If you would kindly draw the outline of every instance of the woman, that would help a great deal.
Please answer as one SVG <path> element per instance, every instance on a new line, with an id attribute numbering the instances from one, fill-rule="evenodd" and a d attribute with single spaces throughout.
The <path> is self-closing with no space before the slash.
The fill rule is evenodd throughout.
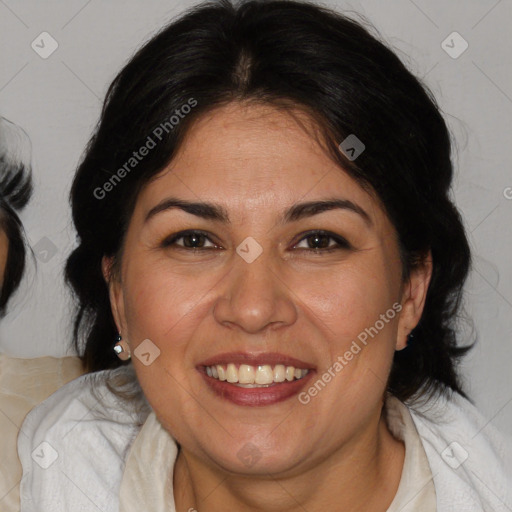
<path id="1" fill-rule="evenodd" d="M 449 196 L 452 174 L 448 129 L 432 97 L 391 51 L 356 22 L 308 3 L 272 1 L 233 5 L 226 1 L 201 5 L 163 29 L 134 56 L 110 86 L 100 122 L 76 174 L 70 198 L 79 243 L 67 262 L 67 277 L 80 303 L 75 325 L 76 344 L 90 373 L 66 386 L 27 416 L 18 448 L 23 465 L 22 510 L 186 511 L 255 510 L 477 511 L 511 508 L 511 448 L 464 396 L 455 365 L 467 348 L 459 348 L 454 327 L 471 258 L 461 219 Z"/>
<path id="2" fill-rule="evenodd" d="M 1 291 L 0 296 L 0 314 L 5 314 L 8 301 L 19 286 L 25 267 L 25 247 L 22 224 L 17 214 L 27 205 L 32 193 L 32 182 L 30 157 L 31 151 L 29 138 L 21 128 L 8 120 L 0 116 L 0 276 Z"/>
<path id="3" fill-rule="evenodd" d="M 61 386 L 83 373 L 77 357 L 66 357 L 62 358 L 44 357 L 25 359 L 11 356 L 0 351 L 0 431 L 2 435 L 0 439 L 0 510 L 4 512 L 19 511 L 19 483 L 22 472 L 16 448 L 16 441 L 19 429 L 28 411 L 48 397 Z M 7 306 L 19 286 L 25 270 L 27 250 L 23 226 L 18 214 L 27 206 L 32 194 L 31 142 L 24 129 L 0 115 L 0 312 L 2 319 L 7 313 Z"/>

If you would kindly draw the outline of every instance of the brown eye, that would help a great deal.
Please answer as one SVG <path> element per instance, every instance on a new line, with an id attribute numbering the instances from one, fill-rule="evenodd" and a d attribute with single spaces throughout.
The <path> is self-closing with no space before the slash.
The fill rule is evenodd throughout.
<path id="1" fill-rule="evenodd" d="M 351 245 L 342 237 L 333 233 L 321 230 L 315 230 L 307 233 L 299 242 L 307 241 L 307 247 L 303 247 L 299 249 L 309 250 L 313 252 L 330 252 L 334 250 L 345 249 L 350 249 Z M 334 245 L 330 245 L 331 240 L 335 241 Z M 298 248 L 298 245 L 294 246 Z"/>
<path id="2" fill-rule="evenodd" d="M 165 239 L 162 243 L 162 247 L 167 248 L 172 246 L 183 249 L 210 249 L 218 246 L 214 244 L 204 232 L 195 230 L 190 230 L 177 233 Z M 212 245 L 209 247 L 204 245 L 205 241 L 209 241 Z M 183 243 L 176 243 L 182 239 Z"/>

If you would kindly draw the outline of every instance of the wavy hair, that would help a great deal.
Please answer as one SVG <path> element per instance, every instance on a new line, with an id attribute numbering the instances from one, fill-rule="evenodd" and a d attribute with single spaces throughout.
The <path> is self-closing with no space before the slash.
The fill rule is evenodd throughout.
<path id="1" fill-rule="evenodd" d="M 0 294 L 0 315 L 4 314 L 9 300 L 20 284 L 24 272 L 26 260 L 26 244 L 23 227 L 18 214 L 27 204 L 32 194 L 31 144 L 28 136 L 25 131 L 15 124 L 0 116 L 0 227 L 6 235 L 8 240 L 8 253 L 3 283 Z"/>
<path id="2" fill-rule="evenodd" d="M 449 131 L 431 92 L 407 69 L 392 49 L 382 42 L 370 25 L 308 2 L 282 0 L 234 2 L 224 0 L 199 4 L 163 28 L 132 57 L 109 87 L 98 124 L 76 172 L 71 192 L 72 213 L 79 244 L 67 260 L 66 277 L 76 296 L 78 308 L 74 326 L 74 342 L 89 372 L 122 365 L 112 350 L 117 334 L 110 307 L 108 290 L 101 271 L 102 256 L 118 256 L 138 194 L 142 187 L 171 161 L 193 121 L 213 109 L 234 101 L 266 104 L 290 111 L 301 109 L 314 120 L 334 161 L 360 184 L 375 193 L 398 233 L 404 279 L 430 250 L 433 258 L 433 272 L 424 310 L 409 347 L 395 354 L 387 389 L 401 400 L 450 389 L 463 393 L 456 370 L 456 362 L 468 348 L 457 344 L 456 323 L 461 303 L 463 285 L 470 267 L 470 250 L 461 218 L 450 197 L 453 172 Z M 135 168 L 116 181 L 106 197 L 98 198 L 98 192 L 155 130 L 192 98 L 198 105 L 170 131 Z M 366 150 L 352 162 L 339 149 L 339 143 L 352 133 L 366 144 Z"/>

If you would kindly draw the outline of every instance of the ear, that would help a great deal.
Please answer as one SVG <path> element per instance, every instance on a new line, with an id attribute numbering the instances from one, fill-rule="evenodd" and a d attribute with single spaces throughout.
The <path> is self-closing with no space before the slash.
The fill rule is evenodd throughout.
<path id="1" fill-rule="evenodd" d="M 113 266 L 114 258 L 104 256 L 102 259 L 102 273 L 109 289 L 109 295 L 112 313 L 119 333 L 126 333 L 126 324 L 124 310 L 124 299 L 120 277 L 113 270 Z"/>
<path id="2" fill-rule="evenodd" d="M 401 302 L 402 308 L 398 324 L 396 350 L 406 349 L 408 336 L 419 322 L 423 311 L 432 274 L 433 265 L 431 251 L 411 270 L 408 280 L 403 284 Z"/>

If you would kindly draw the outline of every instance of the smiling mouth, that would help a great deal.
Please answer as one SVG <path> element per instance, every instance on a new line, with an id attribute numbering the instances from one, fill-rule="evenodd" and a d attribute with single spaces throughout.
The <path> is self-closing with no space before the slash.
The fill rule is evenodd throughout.
<path id="1" fill-rule="evenodd" d="M 268 387 L 278 383 L 290 382 L 304 378 L 309 373 L 309 369 L 303 369 L 288 365 L 281 364 L 271 365 L 266 364 L 262 365 L 255 365 L 228 363 L 228 364 L 205 366 L 203 367 L 206 374 L 210 377 L 219 381 L 225 381 L 236 386 L 247 388 Z"/>

